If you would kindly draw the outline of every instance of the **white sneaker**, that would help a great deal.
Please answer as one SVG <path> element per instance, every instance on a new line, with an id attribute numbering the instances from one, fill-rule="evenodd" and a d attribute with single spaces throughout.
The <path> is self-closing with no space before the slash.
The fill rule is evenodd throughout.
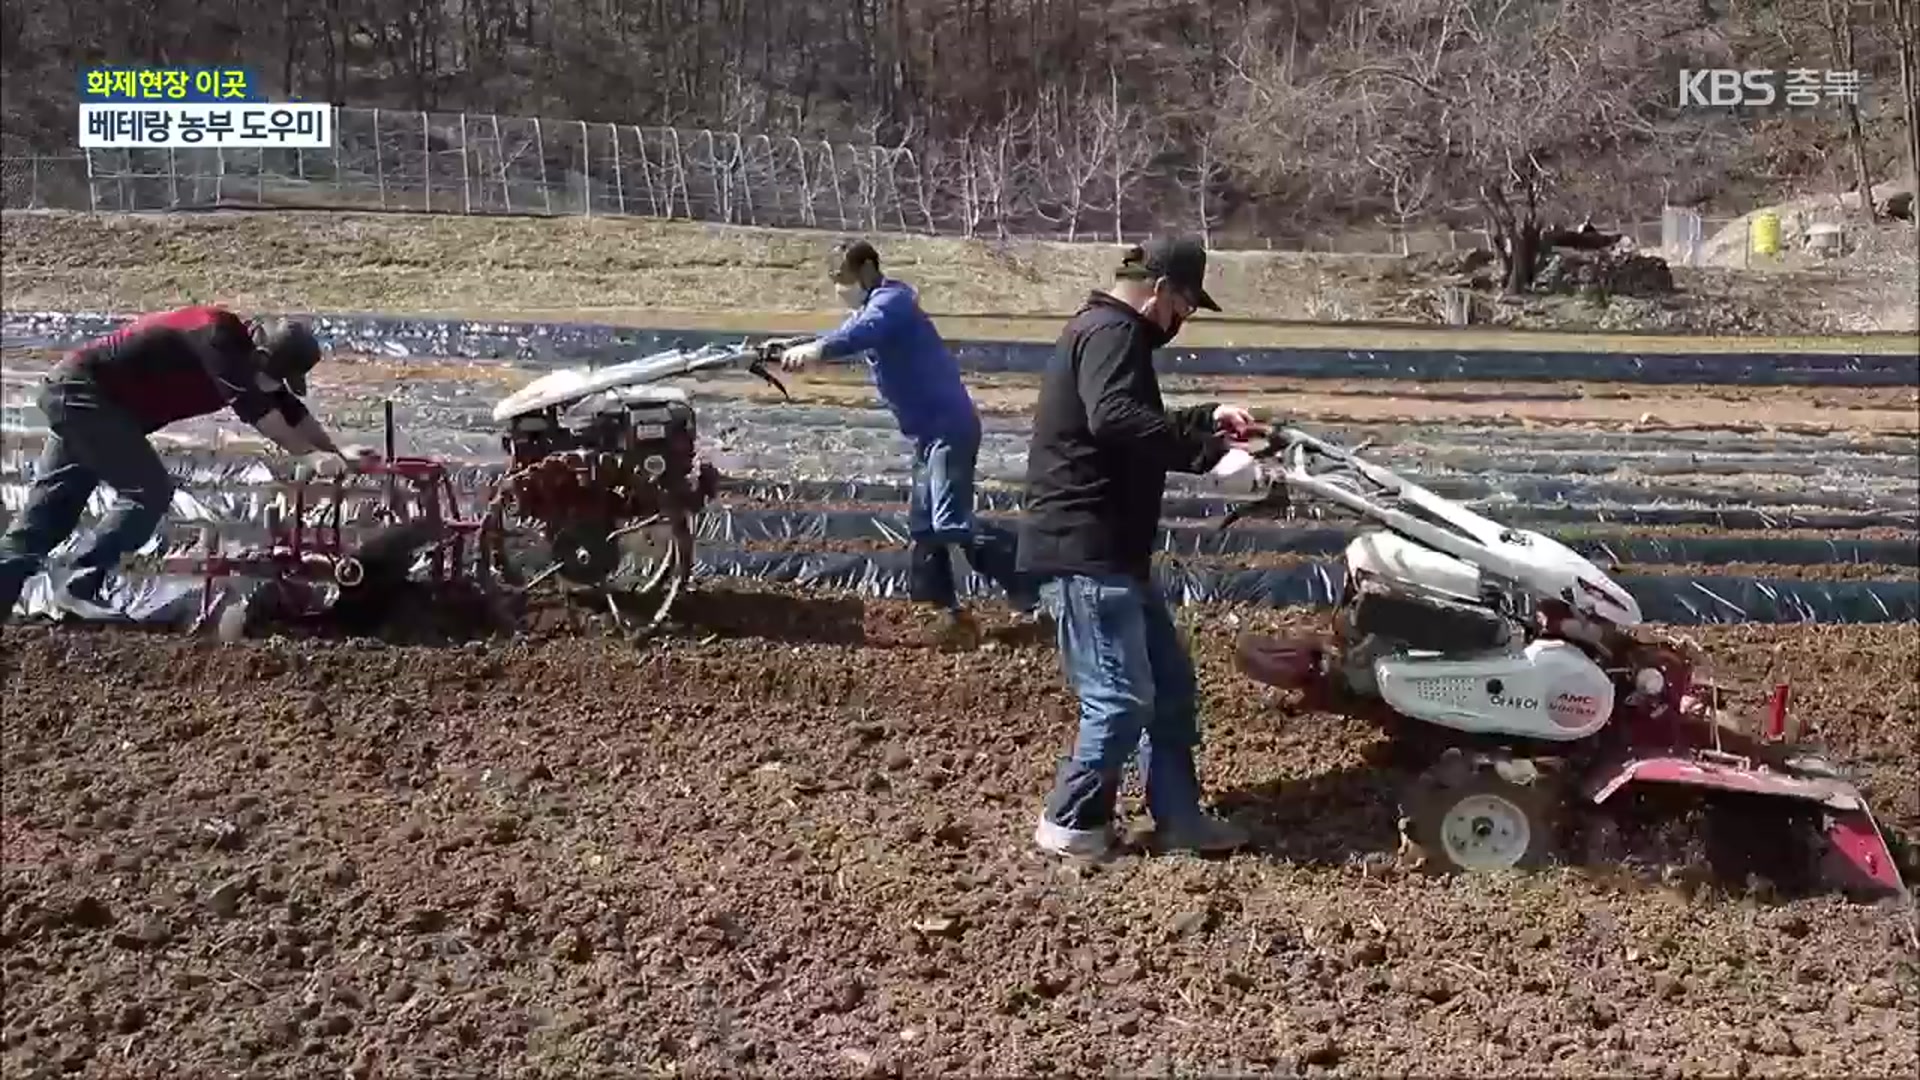
<path id="1" fill-rule="evenodd" d="M 1033 836 L 1034 843 L 1042 850 L 1057 856 L 1087 859 L 1098 859 L 1109 855 L 1118 841 L 1112 826 L 1090 830 L 1073 829 L 1051 822 L 1043 814 L 1036 826 Z"/>

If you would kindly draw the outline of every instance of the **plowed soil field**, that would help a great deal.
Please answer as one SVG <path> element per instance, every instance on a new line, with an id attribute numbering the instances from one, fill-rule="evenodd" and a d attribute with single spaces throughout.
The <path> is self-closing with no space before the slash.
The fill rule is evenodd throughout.
<path id="1" fill-rule="evenodd" d="M 1777 896 L 1763 885 L 1649 878 L 1575 866 L 1522 878 L 1439 879 L 1395 857 L 1392 772 L 1366 729 L 1328 716 L 1293 715 L 1231 670 L 1234 631 L 1306 615 L 1187 609 L 1207 693 L 1204 775 L 1217 798 L 1256 828 L 1255 850 L 1223 860 L 1130 856 L 1091 870 L 1050 863 L 1030 851 L 1027 835 L 1072 715 L 1050 642 L 1006 625 L 978 652 L 940 652 L 906 607 L 708 586 L 689 604 L 689 626 L 642 651 L 593 638 L 435 647 L 273 640 L 228 647 L 139 633 L 13 627 L 6 630 L 0 843 L 6 1076 L 350 1077 L 1191 1073 L 1913 1075 L 1920 987 L 1907 912 Z M 1907 627 L 1713 627 L 1692 632 L 1749 701 L 1779 676 L 1796 678 L 1796 707 L 1861 775 L 1890 828 L 1920 830 L 1916 631 Z"/>

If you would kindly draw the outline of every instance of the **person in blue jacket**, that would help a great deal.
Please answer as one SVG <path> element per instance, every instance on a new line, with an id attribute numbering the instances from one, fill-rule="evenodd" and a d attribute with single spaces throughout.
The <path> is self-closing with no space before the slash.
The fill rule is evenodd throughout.
<path id="1" fill-rule="evenodd" d="M 951 548 L 961 546 L 973 568 L 1005 589 L 1016 609 L 1031 610 L 1036 601 L 1015 571 L 1016 541 L 1010 532 L 976 522 L 973 513 L 976 462 L 982 439 L 981 421 L 955 361 L 911 286 L 882 274 L 877 250 L 866 241 L 842 240 L 833 248 L 829 264 L 830 279 L 851 313 L 838 329 L 783 353 L 782 367 L 796 371 L 811 362 L 847 359 L 864 354 L 879 395 L 914 448 L 909 510 L 910 594 L 915 601 L 941 606 L 951 618 L 950 629 L 970 636 L 974 625 L 959 601 Z"/>

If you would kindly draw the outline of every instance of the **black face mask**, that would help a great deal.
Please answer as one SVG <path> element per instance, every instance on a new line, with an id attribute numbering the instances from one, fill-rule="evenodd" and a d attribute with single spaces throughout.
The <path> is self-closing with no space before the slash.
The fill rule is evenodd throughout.
<path id="1" fill-rule="evenodd" d="M 297 384 L 303 388 L 295 393 L 304 392 L 305 377 L 314 365 L 287 356 L 270 353 L 262 353 L 262 367 L 270 377 L 292 385 Z"/>
<path id="2" fill-rule="evenodd" d="M 270 333 L 264 328 L 257 332 L 256 340 L 262 369 L 269 376 L 282 382 L 294 395 L 304 397 L 307 392 L 307 375 L 320 359 L 319 348 L 310 331 L 300 324 L 285 324 Z"/>
<path id="3" fill-rule="evenodd" d="M 1135 314 L 1141 326 L 1141 332 L 1149 342 L 1151 348 L 1159 348 L 1169 344 L 1179 332 L 1187 320 L 1186 316 L 1175 314 L 1169 320 L 1171 326 L 1163 328 L 1157 321 L 1157 313 L 1153 314 L 1135 308 Z M 1172 298 L 1156 295 L 1156 305 L 1170 305 Z"/>
<path id="4" fill-rule="evenodd" d="M 1163 328 L 1156 322 L 1149 317 L 1142 320 L 1146 325 L 1146 331 L 1149 339 L 1155 348 L 1163 347 L 1172 341 L 1179 332 L 1186 320 L 1180 316 L 1172 316 L 1169 327 Z"/>

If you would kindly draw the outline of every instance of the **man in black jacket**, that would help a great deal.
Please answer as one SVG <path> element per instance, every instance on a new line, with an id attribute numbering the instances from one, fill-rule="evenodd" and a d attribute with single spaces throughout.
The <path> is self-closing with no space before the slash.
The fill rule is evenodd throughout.
<path id="1" fill-rule="evenodd" d="M 1159 848 L 1224 851 L 1246 843 L 1243 830 L 1203 811 L 1194 754 L 1198 743 L 1197 682 L 1191 659 L 1150 574 L 1167 471 L 1201 473 L 1234 469 L 1247 458 L 1230 440 L 1250 433 L 1254 422 L 1242 407 L 1215 404 L 1165 410 L 1152 364 L 1153 351 L 1169 342 L 1196 309 L 1220 310 L 1204 288 L 1206 252 L 1198 240 L 1170 237 L 1129 250 L 1109 290 L 1094 292 L 1063 333 L 1041 383 L 1029 453 L 1018 568 L 1040 584 L 1042 599 L 1054 617 L 1063 665 L 1080 702 L 1079 733 L 1072 752 L 1063 763 L 1034 836 L 1039 847 L 1058 854 L 1095 857 L 1110 851 L 1121 771 L 1138 748 Z"/>

